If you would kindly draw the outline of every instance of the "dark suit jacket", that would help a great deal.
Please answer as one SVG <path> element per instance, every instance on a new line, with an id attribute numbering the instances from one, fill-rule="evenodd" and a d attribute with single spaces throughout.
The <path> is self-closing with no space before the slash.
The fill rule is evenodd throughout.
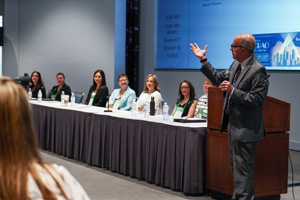
<path id="1" fill-rule="evenodd" d="M 263 114 L 262 116 L 264 102 L 266 98 L 268 90 L 268 85 L 269 85 L 267 73 L 265 68 L 257 59 L 253 54 L 246 66 L 242 71 L 237 81 L 232 95 L 226 94 L 223 110 L 222 123 L 221 131 L 224 131 L 228 127 L 228 132 L 230 133 L 233 140 L 239 142 L 248 142 L 257 141 L 263 138 L 265 132 L 264 127 Z M 240 62 L 234 61 L 228 70 L 218 72 L 213 68 L 209 62 L 202 66 L 201 70 L 214 84 L 220 85 L 225 80 L 232 82 L 239 63 Z M 228 105 L 230 107 L 227 115 L 225 111 Z"/>
<path id="2" fill-rule="evenodd" d="M 105 107 L 107 100 L 108 92 L 108 88 L 105 86 L 101 86 L 96 93 L 93 103 L 93 106 L 96 106 Z M 85 104 L 88 104 L 91 97 L 91 95 L 93 91 L 93 87 L 91 86 L 86 99 Z"/>
<path id="3" fill-rule="evenodd" d="M 63 90 L 65 95 L 69 95 L 69 99 L 70 99 L 72 94 L 71 89 L 67 84 L 66 84 L 65 83 L 59 91 L 57 90 L 58 86 L 57 84 L 57 86 L 53 86 L 52 90 L 51 91 L 51 95 L 53 94 L 57 94 L 55 100 L 60 101 L 61 101 L 61 95 Z M 51 96 L 50 97 L 51 99 Z"/>

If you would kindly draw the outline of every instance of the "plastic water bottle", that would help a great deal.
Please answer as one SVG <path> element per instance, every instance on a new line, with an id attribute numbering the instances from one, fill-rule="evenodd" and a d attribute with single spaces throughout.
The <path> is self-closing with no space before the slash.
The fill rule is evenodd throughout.
<path id="1" fill-rule="evenodd" d="M 73 106 L 74 108 L 75 104 L 75 96 L 74 92 L 72 92 L 71 101 L 71 106 Z"/>
<path id="2" fill-rule="evenodd" d="M 158 115 L 162 115 L 163 113 L 164 99 L 162 99 L 159 105 L 158 112 L 157 113 Z"/>
<path id="3" fill-rule="evenodd" d="M 29 88 L 28 93 L 29 99 L 33 98 L 32 97 L 32 92 L 31 88 Z"/>
<path id="4" fill-rule="evenodd" d="M 61 98 L 61 104 L 64 104 L 64 95 L 65 95 L 64 91 L 62 91 Z"/>
<path id="5" fill-rule="evenodd" d="M 132 103 L 132 116 L 137 116 L 137 104 L 134 100 Z"/>
<path id="6" fill-rule="evenodd" d="M 39 90 L 38 95 L 38 102 L 42 102 L 42 94 L 41 90 Z"/>
<path id="7" fill-rule="evenodd" d="M 168 102 L 164 102 L 163 111 L 163 120 L 168 120 L 169 118 L 169 107 L 167 103 Z"/>
<path id="8" fill-rule="evenodd" d="M 145 118 L 149 118 L 150 106 L 148 102 L 146 102 L 144 106 L 144 113 L 145 111 L 144 116 Z"/>

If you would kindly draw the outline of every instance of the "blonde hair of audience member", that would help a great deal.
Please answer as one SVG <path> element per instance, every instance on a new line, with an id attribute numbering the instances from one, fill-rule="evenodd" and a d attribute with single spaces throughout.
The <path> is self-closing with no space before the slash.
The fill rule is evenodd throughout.
<path id="1" fill-rule="evenodd" d="M 198 117 L 207 118 L 208 106 L 207 108 L 208 98 L 208 88 L 212 87 L 216 87 L 215 86 L 206 76 L 204 82 L 203 87 L 203 91 L 205 94 L 201 96 L 198 100 L 198 102 L 197 106 L 195 110 L 195 115 L 193 116 Z M 201 111 L 201 113 L 198 112 Z"/>
<path id="2" fill-rule="evenodd" d="M 147 93 L 151 93 L 155 91 L 161 92 L 160 91 L 160 89 L 158 85 L 158 81 L 156 75 L 154 74 L 150 74 L 146 77 L 145 82 L 145 87 L 143 91 Z M 154 85 L 154 91 L 149 91 L 149 90 L 148 86 L 149 87 L 147 83 L 150 82 L 153 81 Z"/>
<path id="3" fill-rule="evenodd" d="M 31 117 L 31 111 L 27 94 L 23 88 L 15 83 L 10 77 L 2 77 L 0 80 L 0 128 L 0 186 L 0 199 L 28 199 L 27 188 L 28 173 L 31 174 L 39 189 L 44 199 L 56 199 L 55 195 L 44 185 L 38 172 L 34 166 L 37 162 L 42 167 L 50 174 L 49 170 L 45 167 L 40 156 Z M 67 199 L 65 194 L 61 187 L 51 174 L 63 196 Z"/>
<path id="4" fill-rule="evenodd" d="M 205 94 L 208 94 L 208 88 L 214 86 L 212 82 L 206 77 L 205 78 L 203 86 L 203 90 Z"/>

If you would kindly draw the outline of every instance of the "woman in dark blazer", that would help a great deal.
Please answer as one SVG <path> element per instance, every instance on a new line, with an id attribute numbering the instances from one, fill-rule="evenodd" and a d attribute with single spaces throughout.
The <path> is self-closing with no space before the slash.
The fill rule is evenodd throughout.
<path id="1" fill-rule="evenodd" d="M 50 94 L 50 98 L 53 100 L 61 101 L 61 96 L 63 90 L 65 95 L 69 95 L 70 98 L 71 96 L 71 88 L 66 84 L 65 83 L 65 75 L 61 72 L 59 72 L 56 76 L 57 81 L 58 85 L 53 87 Z"/>
<path id="2" fill-rule="evenodd" d="M 108 88 L 106 87 L 106 83 L 105 74 L 103 70 L 96 70 L 94 74 L 93 83 L 89 90 L 88 95 L 85 102 L 86 104 L 96 106 L 105 107 L 107 100 L 108 92 Z"/>
<path id="3" fill-rule="evenodd" d="M 42 98 L 46 98 L 46 93 L 45 86 L 44 86 L 40 72 L 36 71 L 34 71 L 33 73 L 32 71 L 31 77 L 29 83 L 28 91 L 30 88 L 32 92 L 32 98 L 38 98 L 38 93 L 40 89 L 42 93 Z"/>

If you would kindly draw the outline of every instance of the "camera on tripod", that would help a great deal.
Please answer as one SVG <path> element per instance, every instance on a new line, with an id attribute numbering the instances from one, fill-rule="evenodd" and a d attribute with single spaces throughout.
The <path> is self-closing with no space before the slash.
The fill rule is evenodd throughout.
<path id="1" fill-rule="evenodd" d="M 14 77 L 14 81 L 19 84 L 26 89 L 30 86 L 30 76 L 28 76 L 28 73 L 24 73 L 24 76 L 22 76 Z"/>

